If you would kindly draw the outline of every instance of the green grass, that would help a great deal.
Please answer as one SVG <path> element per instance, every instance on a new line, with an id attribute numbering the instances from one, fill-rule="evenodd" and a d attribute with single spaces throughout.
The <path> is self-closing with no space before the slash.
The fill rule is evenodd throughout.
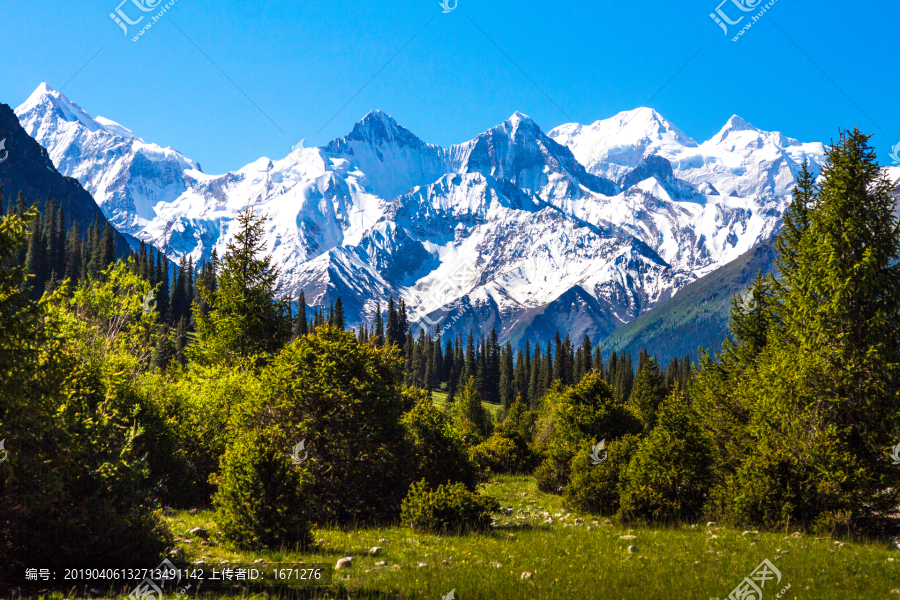
<path id="1" fill-rule="evenodd" d="M 503 409 L 500 405 L 482 402 L 482 406 L 489 412 L 492 418 L 496 421 L 498 416 Z M 447 394 L 448 393 L 432 391 L 432 398 L 436 406 L 442 407 L 446 404 Z"/>
<path id="2" fill-rule="evenodd" d="M 197 526 L 216 532 L 210 511 L 174 513 L 167 518 L 189 560 L 224 561 L 296 561 L 333 563 L 342 556 L 355 556 L 353 569 L 335 572 L 334 588 L 309 592 L 309 597 L 357 598 L 441 598 L 454 588 L 456 600 L 495 599 L 572 599 L 595 598 L 622 600 L 725 598 L 764 559 L 769 558 L 783 574 L 779 588 L 765 587 L 764 599 L 769 600 L 788 583 L 792 586 L 781 599 L 840 600 L 897 600 L 900 586 L 900 553 L 883 543 L 843 540 L 843 546 L 828 538 L 786 536 L 785 532 L 744 536 L 741 531 L 700 525 L 669 528 L 623 527 L 599 517 L 582 516 L 555 517 L 553 524 L 545 524 L 543 513 L 567 515 L 560 498 L 537 491 L 534 478 L 504 476 L 484 486 L 485 491 L 500 499 L 502 507 L 514 507 L 512 516 L 497 515 L 499 524 L 491 533 L 448 536 L 420 534 L 401 527 L 314 530 L 314 538 L 323 540 L 322 548 L 309 552 L 239 552 L 222 543 L 204 547 L 186 532 Z M 369 557 L 366 553 L 373 546 L 383 547 L 381 556 Z M 531 580 L 521 580 L 522 572 L 533 572 Z M 637 545 L 638 553 L 628 553 L 628 545 Z M 376 567 L 376 561 L 387 561 L 388 567 Z M 620 535 L 634 535 L 635 539 L 621 539 Z"/>

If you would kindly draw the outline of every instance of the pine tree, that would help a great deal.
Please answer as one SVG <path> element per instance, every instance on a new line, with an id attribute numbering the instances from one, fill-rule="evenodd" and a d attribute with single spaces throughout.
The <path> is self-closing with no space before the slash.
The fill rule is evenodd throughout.
<path id="1" fill-rule="evenodd" d="M 385 345 L 385 335 L 381 304 L 380 305 L 380 300 L 377 300 L 374 318 L 374 337 L 375 345 L 379 347 Z"/>
<path id="2" fill-rule="evenodd" d="M 332 323 L 332 326 L 342 330 L 346 328 L 346 322 L 343 308 L 343 304 L 340 296 L 338 296 L 335 302 L 331 319 Z"/>
<path id="3" fill-rule="evenodd" d="M 218 290 L 206 297 L 211 309 L 209 315 L 198 318 L 198 344 L 195 355 L 197 359 L 208 364 L 221 361 L 234 362 L 253 356 L 263 357 L 276 353 L 290 338 L 290 329 L 284 318 L 284 299 L 278 300 L 280 288 L 278 284 L 279 272 L 270 255 L 260 256 L 265 247 L 263 241 L 265 216 L 258 216 L 251 207 L 237 215 L 238 230 L 232 241 L 228 243 L 218 284 Z"/>
<path id="4" fill-rule="evenodd" d="M 508 408 L 515 402 L 516 394 L 516 382 L 514 377 L 513 354 L 511 343 L 507 341 L 500 354 L 500 375 L 499 382 L 500 402 L 504 408 Z"/>
<path id="5" fill-rule="evenodd" d="M 308 333 L 307 320 L 307 308 L 304 291 L 301 289 L 298 299 L 298 311 L 294 321 L 292 332 L 293 338 L 301 337 Z"/>

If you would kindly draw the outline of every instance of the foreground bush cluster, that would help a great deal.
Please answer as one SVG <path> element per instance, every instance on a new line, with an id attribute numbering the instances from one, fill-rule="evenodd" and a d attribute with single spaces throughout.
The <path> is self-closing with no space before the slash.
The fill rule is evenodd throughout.
<path id="1" fill-rule="evenodd" d="M 292 333 L 269 257 L 261 257 L 261 219 L 248 210 L 240 218 L 241 229 L 212 278 L 199 288 L 192 315 L 195 333 L 166 368 L 159 368 L 160 329 L 143 299 L 153 289 L 132 258 L 33 301 L 25 270 L 16 261 L 27 235 L 28 216 L 9 215 L 0 222 L 0 353 L 0 424 L 11 458 L 0 467 L 0 560 L 6 564 L 154 563 L 172 543 L 159 515 L 162 507 L 214 506 L 216 523 L 229 542 L 241 548 L 306 547 L 312 526 L 403 522 L 416 530 L 448 533 L 487 529 L 498 503 L 475 489 L 490 473 L 534 473 L 541 491 L 561 495 L 570 509 L 636 522 L 669 523 L 703 518 L 773 529 L 792 527 L 831 532 L 887 533 L 900 498 L 900 471 L 886 455 L 900 439 L 900 234 L 891 187 L 881 176 L 865 136 L 854 130 L 832 147 L 818 184 L 804 167 L 777 244 L 779 277 L 756 278 L 749 301 L 735 301 L 731 316 L 732 337 L 716 355 L 707 354 L 690 377 L 666 375 L 654 359 L 642 353 L 633 378 L 630 364 L 611 374 L 601 359 L 583 364 L 578 381 L 561 377 L 538 397 L 513 398 L 497 420 L 484 408 L 476 368 L 444 409 L 434 406 L 430 392 L 407 386 L 397 346 L 369 341 L 342 329 L 343 316 Z"/>

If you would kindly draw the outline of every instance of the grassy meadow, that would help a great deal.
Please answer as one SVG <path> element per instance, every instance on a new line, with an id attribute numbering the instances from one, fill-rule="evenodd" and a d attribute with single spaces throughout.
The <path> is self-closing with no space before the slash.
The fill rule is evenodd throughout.
<path id="1" fill-rule="evenodd" d="M 353 556 L 353 568 L 334 572 L 333 586 L 302 589 L 299 598 L 418 598 L 439 600 L 455 589 L 455 600 L 526 599 L 579 599 L 596 598 L 626 600 L 724 598 L 767 557 L 783 574 L 779 586 L 765 589 L 764 599 L 769 600 L 790 583 L 781 600 L 893 600 L 900 597 L 900 553 L 885 542 L 789 535 L 784 532 L 747 533 L 704 523 L 664 528 L 626 528 L 602 518 L 570 513 L 562 508 L 561 498 L 538 491 L 533 477 L 501 476 L 480 487 L 500 500 L 504 509 L 512 508 L 512 514 L 497 514 L 497 525 L 491 533 L 448 536 L 420 534 L 403 527 L 314 530 L 314 539 L 323 541 L 316 550 L 305 552 L 266 551 L 255 553 L 236 551 L 220 540 L 210 511 L 174 511 L 166 518 L 187 561 L 278 562 L 335 563 L 340 557 Z M 265 598 L 282 596 L 260 590 L 249 592 L 235 591 L 228 597 Z M 210 532 L 209 541 L 190 535 L 189 531 L 197 526 Z M 383 548 L 378 557 L 366 554 L 374 545 Z M 222 592 L 205 593 L 200 587 L 199 596 L 224 597 Z M 61 599 L 69 596 L 58 592 L 46 597 Z M 522 579 L 524 571 L 532 574 L 530 579 Z"/>
<path id="2" fill-rule="evenodd" d="M 533 477 L 501 476 L 482 486 L 485 492 L 497 497 L 504 508 L 513 507 L 512 515 L 496 515 L 497 525 L 491 533 L 450 536 L 419 534 L 402 527 L 370 529 L 318 529 L 314 537 L 324 543 L 314 552 L 263 552 L 255 554 L 232 551 L 224 545 L 206 546 L 186 533 L 197 526 L 215 532 L 211 511 L 173 513 L 168 520 L 189 560 L 248 562 L 261 558 L 268 561 L 334 562 L 343 556 L 354 556 L 352 570 L 334 572 L 334 587 L 315 591 L 319 598 L 444 598 L 453 589 L 457 600 L 614 598 L 623 600 L 724 598 L 767 557 L 783 574 L 779 587 L 763 597 L 769 599 L 788 584 L 792 585 L 781 599 L 890 600 L 900 598 L 900 553 L 885 543 L 788 535 L 784 532 L 761 532 L 757 535 L 701 524 L 667 528 L 624 528 L 604 519 L 564 511 L 560 497 L 538 492 Z M 374 545 L 383 549 L 379 556 L 366 555 Z M 522 572 L 532 572 L 531 579 L 522 579 Z M 629 553 L 628 546 L 637 546 L 637 552 Z M 554 522 L 545 523 L 547 512 Z"/>

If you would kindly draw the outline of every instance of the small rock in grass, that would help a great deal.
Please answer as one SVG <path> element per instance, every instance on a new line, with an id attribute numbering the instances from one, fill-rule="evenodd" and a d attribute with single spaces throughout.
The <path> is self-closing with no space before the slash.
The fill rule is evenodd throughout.
<path id="1" fill-rule="evenodd" d="M 791 537 L 795 538 L 799 538 L 802 536 L 801 532 L 795 532 L 791 534 Z"/>
<path id="2" fill-rule="evenodd" d="M 628 552 L 631 553 L 636 553 L 638 552 L 638 548 L 636 546 L 632 545 L 628 547 Z"/>
<path id="3" fill-rule="evenodd" d="M 336 570 L 345 569 L 349 569 L 352 567 L 352 563 L 353 557 L 345 557 L 340 559 L 336 563 L 335 568 Z"/>
<path id="4" fill-rule="evenodd" d="M 583 523 L 582 519 L 576 518 L 574 522 L 576 526 L 577 525 L 582 525 Z"/>
<path id="5" fill-rule="evenodd" d="M 755 536 L 759 534 L 759 532 L 754 530 L 755 531 L 753 531 L 747 530 L 749 531 L 745 531 L 741 534 L 744 536 Z"/>
<path id="6" fill-rule="evenodd" d="M 204 538 L 208 537 L 207 531 L 201 528 L 198 527 L 191 529 L 188 533 L 196 537 Z"/>
<path id="7" fill-rule="evenodd" d="M 519 577 L 523 580 L 528 580 L 532 579 L 533 574 L 530 572 L 522 572 L 521 576 Z"/>
<path id="8" fill-rule="evenodd" d="M 188 512 L 189 514 L 194 515 L 197 513 L 197 509 L 195 508 L 190 508 Z"/>
<path id="9" fill-rule="evenodd" d="M 418 562 L 420 563 L 417 563 L 418 568 L 424 568 L 428 567 L 428 563 L 422 562 Z"/>
<path id="10" fill-rule="evenodd" d="M 450 566 L 450 563 L 445 559 L 446 560 L 442 560 L 441 563 L 442 566 Z"/>
<path id="11" fill-rule="evenodd" d="M 264 559 L 260 558 L 259 558 L 255 560 L 254 559 L 254 564 L 260 563 L 264 563 Z"/>
<path id="12" fill-rule="evenodd" d="M 380 554 L 382 550 L 382 548 L 376 546 L 369 549 L 368 554 L 371 556 L 375 556 Z"/>
<path id="13" fill-rule="evenodd" d="M 393 570 L 401 570 L 402 568 L 400 565 L 396 564 L 389 567 Z"/>
<path id="14" fill-rule="evenodd" d="M 384 543 L 388 541 L 388 540 L 383 538 L 378 540 L 379 543 Z"/>
<path id="15" fill-rule="evenodd" d="M 490 565 L 491 566 L 495 568 L 501 568 L 502 566 L 502 564 L 498 562 L 494 561 L 496 562 L 491 562 Z"/>
<path id="16" fill-rule="evenodd" d="M 387 562 L 385 561 L 379 561 L 375 563 L 376 568 L 377 567 L 383 567 L 387 566 Z"/>
<path id="17" fill-rule="evenodd" d="M 179 559 L 183 559 L 184 557 L 184 551 L 181 547 L 177 547 L 175 548 L 168 553 L 170 557 L 178 560 Z"/>
<path id="18" fill-rule="evenodd" d="M 887 559 L 887 562 L 895 562 L 895 559 L 892 557 L 891 557 Z"/>
<path id="19" fill-rule="evenodd" d="M 896 594 L 900 595 L 900 588 L 895 588 L 897 589 L 893 589 L 889 592 L 892 594 Z"/>
<path id="20" fill-rule="evenodd" d="M 713 521 L 709 521 L 706 526 L 709 528 L 715 526 L 716 524 L 717 523 Z"/>
<path id="21" fill-rule="evenodd" d="M 627 540 L 636 539 L 636 536 L 632 535 L 622 535 L 618 537 L 620 538 L 619 539 Z"/>

